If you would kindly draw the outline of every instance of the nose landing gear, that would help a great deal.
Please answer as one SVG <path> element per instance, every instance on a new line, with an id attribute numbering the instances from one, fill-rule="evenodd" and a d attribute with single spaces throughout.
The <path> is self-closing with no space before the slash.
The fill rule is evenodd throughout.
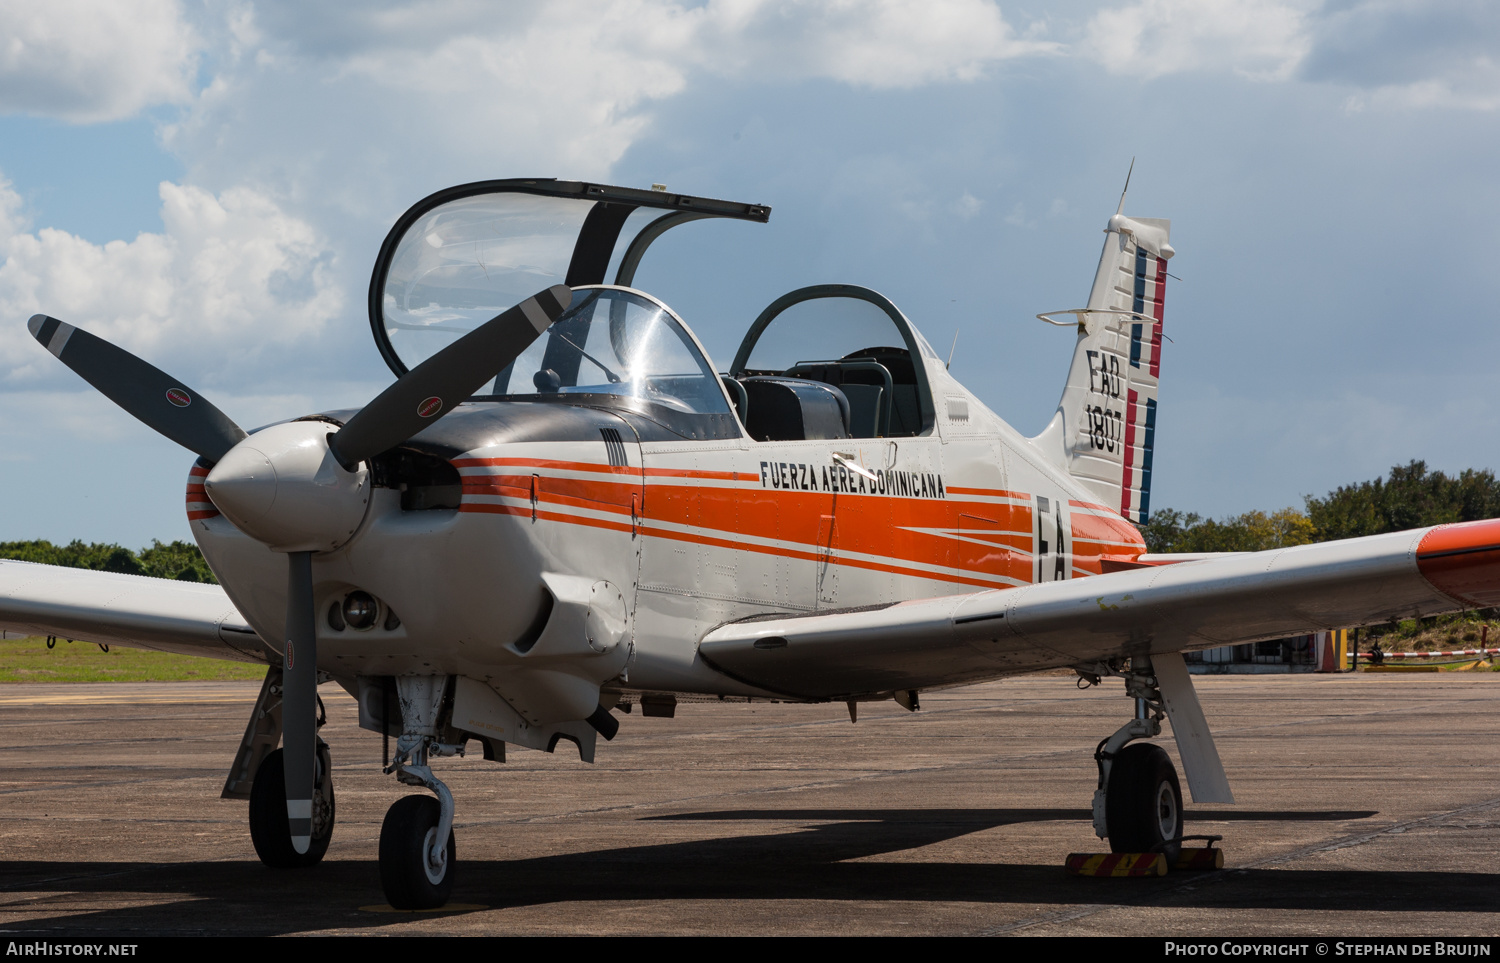
<path id="1" fill-rule="evenodd" d="M 403 784 L 427 786 L 437 797 L 414 795 L 403 797 L 389 808 L 381 829 L 379 860 L 383 892 L 393 908 L 410 910 L 439 908 L 448 901 L 454 884 L 455 842 L 452 830 L 455 808 L 451 790 L 433 774 L 428 764 L 429 755 L 463 755 L 463 746 L 438 742 L 438 721 L 448 689 L 448 676 L 396 678 L 403 727 L 394 761 L 386 772 L 394 772 Z"/>

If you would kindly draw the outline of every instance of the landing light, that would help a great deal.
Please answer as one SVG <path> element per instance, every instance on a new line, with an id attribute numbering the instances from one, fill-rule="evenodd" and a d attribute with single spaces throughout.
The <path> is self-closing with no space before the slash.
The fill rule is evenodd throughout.
<path id="1" fill-rule="evenodd" d="M 374 625 L 378 616 L 379 606 L 375 599 L 366 592 L 356 591 L 348 595 L 343 602 L 342 615 L 349 627 L 356 629 L 368 629 Z"/>

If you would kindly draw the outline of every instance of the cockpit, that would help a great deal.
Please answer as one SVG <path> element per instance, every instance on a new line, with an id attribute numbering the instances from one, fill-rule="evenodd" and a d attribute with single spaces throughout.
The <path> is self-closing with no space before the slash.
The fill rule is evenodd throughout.
<path id="1" fill-rule="evenodd" d="M 879 293 L 856 285 L 819 285 L 796 290 L 772 302 L 753 322 L 733 362 L 729 376 L 742 388 L 749 403 L 742 416 L 747 432 L 757 441 L 796 440 L 806 438 L 874 438 L 918 436 L 933 427 L 933 407 L 922 356 L 935 357 L 932 350 L 894 305 Z"/>
<path id="2" fill-rule="evenodd" d="M 372 330 L 382 355 L 398 377 L 535 291 L 561 282 L 574 289 L 573 304 L 520 356 L 504 368 L 473 401 L 553 403 L 633 410 L 683 437 L 696 439 L 750 437 L 758 441 L 913 436 L 932 429 L 933 409 L 922 356 L 936 357 L 899 310 L 879 293 L 851 285 L 823 285 L 791 292 L 770 305 L 754 320 L 727 374 L 716 374 L 701 345 L 682 319 L 654 296 L 629 287 L 650 243 L 678 224 L 714 216 L 764 222 L 770 215 L 766 206 L 574 182 L 529 179 L 481 182 L 448 189 L 419 202 L 397 222 L 382 248 L 369 291 Z"/>

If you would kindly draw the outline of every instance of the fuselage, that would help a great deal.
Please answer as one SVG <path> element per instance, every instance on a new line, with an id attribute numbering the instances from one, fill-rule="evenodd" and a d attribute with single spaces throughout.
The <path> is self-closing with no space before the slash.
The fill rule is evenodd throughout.
<path id="1" fill-rule="evenodd" d="M 1099 574 L 1108 557 L 1129 559 L 1145 551 L 1139 532 L 979 402 L 935 358 L 922 357 L 935 413 L 930 429 L 914 437 L 754 441 L 735 420 L 703 438 L 686 437 L 650 407 L 599 403 L 600 399 L 471 402 L 372 466 L 374 488 L 363 523 L 346 545 L 313 559 L 320 668 L 347 685 L 356 677 L 441 673 L 484 681 L 504 694 L 507 676 L 550 666 L 609 689 L 743 696 L 783 696 L 721 672 L 698 655 L 698 641 L 717 625 L 759 616 L 816 613 Z M 188 493 L 194 534 L 229 595 L 264 640 L 279 639 L 285 610 L 285 558 L 240 533 L 203 498 L 194 477 Z M 561 649 L 536 644 L 559 601 L 586 596 L 617 593 L 622 620 L 610 643 Z M 341 625 L 333 611 L 350 592 L 369 593 L 381 608 L 369 628 Z M 1028 671 L 1049 665 L 1047 653 L 1034 652 L 1005 671 Z M 336 423 L 349 413 L 314 416 Z"/>

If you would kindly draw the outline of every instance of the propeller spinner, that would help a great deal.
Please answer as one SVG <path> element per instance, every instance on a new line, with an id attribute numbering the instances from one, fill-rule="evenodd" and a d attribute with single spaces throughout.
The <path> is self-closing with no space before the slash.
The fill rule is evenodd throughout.
<path id="1" fill-rule="evenodd" d="M 287 811 L 293 846 L 300 855 L 311 846 L 317 734 L 317 660 L 312 558 L 316 552 L 334 550 L 347 542 L 362 521 L 370 494 L 364 461 L 405 441 L 453 409 L 514 360 L 570 306 L 572 291 L 558 284 L 540 292 L 476 328 L 401 377 L 336 430 L 324 422 L 292 422 L 273 426 L 249 436 L 220 410 L 164 372 L 107 341 L 51 317 L 36 314 L 28 322 L 28 330 L 47 349 L 107 397 L 148 426 L 214 464 L 204 484 L 216 506 L 240 531 L 289 557 L 284 663 L 283 734 Z"/>

